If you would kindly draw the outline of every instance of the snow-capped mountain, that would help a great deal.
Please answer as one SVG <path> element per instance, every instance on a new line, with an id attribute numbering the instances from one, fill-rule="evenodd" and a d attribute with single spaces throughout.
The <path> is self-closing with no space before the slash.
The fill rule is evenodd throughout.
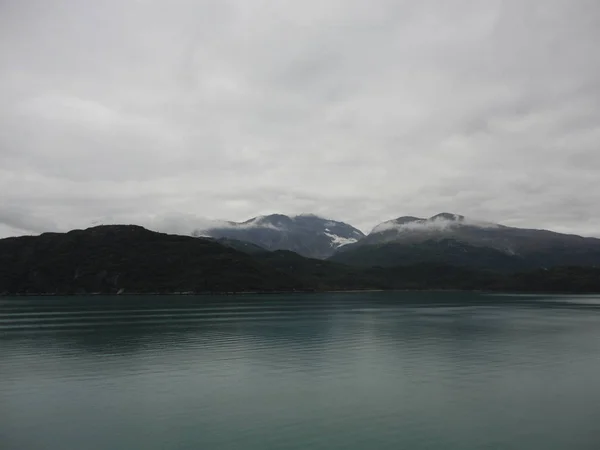
<path id="1" fill-rule="evenodd" d="M 269 250 L 289 250 L 308 257 L 324 259 L 332 255 L 338 249 L 346 245 L 353 244 L 364 238 L 364 234 L 359 230 L 345 223 L 324 218 L 309 214 L 290 216 L 278 214 L 259 216 L 243 222 L 224 222 L 209 228 L 195 230 L 192 235 L 232 239 L 249 242 Z"/>

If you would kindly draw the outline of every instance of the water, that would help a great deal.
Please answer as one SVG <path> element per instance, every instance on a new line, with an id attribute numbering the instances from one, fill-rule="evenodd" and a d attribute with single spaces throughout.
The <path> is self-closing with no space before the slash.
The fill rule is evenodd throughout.
<path id="1" fill-rule="evenodd" d="M 358 293 L 348 294 L 197 297 L 154 297 L 0 298 L 0 446 L 1 450 L 262 449 L 600 449 L 600 297 L 497 296 L 457 293 Z"/>

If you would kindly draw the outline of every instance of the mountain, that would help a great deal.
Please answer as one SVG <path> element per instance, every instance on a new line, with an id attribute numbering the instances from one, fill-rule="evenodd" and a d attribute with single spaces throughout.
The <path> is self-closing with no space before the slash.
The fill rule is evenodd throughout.
<path id="1" fill-rule="evenodd" d="M 437 262 L 462 266 L 498 270 L 514 270 L 571 265 L 588 266 L 600 265 L 600 239 L 557 233 L 545 230 L 515 228 L 489 222 L 470 219 L 458 214 L 442 213 L 426 219 L 407 216 L 384 222 L 374 227 L 370 234 L 358 242 L 339 250 L 331 259 L 343 263 L 366 266 L 378 265 L 387 266 L 425 262 Z"/>
<path id="2" fill-rule="evenodd" d="M 293 252 L 281 250 L 272 252 L 258 251 L 250 255 L 209 239 L 156 233 L 138 226 L 124 225 L 96 227 L 64 233 L 47 233 L 37 236 L 0 239 L 0 294 L 175 293 L 179 292 L 206 293 L 255 291 L 263 292 L 286 291 L 290 292 L 310 291 L 377 289 L 440 289 L 581 292 L 600 292 L 600 268 L 566 267 L 507 274 L 436 263 L 424 263 L 394 267 L 355 267 L 328 261 L 303 257 Z M 484 253 L 476 256 L 483 261 Z"/>
<path id="3" fill-rule="evenodd" d="M 365 236 L 361 231 L 345 223 L 307 214 L 292 217 L 278 214 L 259 216 L 241 223 L 229 222 L 210 228 L 195 231 L 192 235 L 248 242 L 270 251 L 279 250 L 286 250 L 295 252 L 303 256 L 314 258 L 324 259 L 334 254 L 336 250 L 346 245 L 357 242 Z"/>
<path id="4" fill-rule="evenodd" d="M 95 227 L 84 230 L 77 230 L 66 233 L 47 233 L 37 236 L 0 239 L 0 293 L 86 293 L 95 292 L 116 293 L 122 290 L 126 292 L 182 292 L 187 291 L 202 292 L 292 290 L 306 288 L 297 279 L 253 258 L 248 255 L 210 240 L 152 232 L 139 226 L 117 225 Z"/>

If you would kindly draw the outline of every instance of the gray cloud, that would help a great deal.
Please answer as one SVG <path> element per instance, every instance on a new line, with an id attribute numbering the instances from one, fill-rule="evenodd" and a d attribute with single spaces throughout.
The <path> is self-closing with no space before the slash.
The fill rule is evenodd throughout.
<path id="1" fill-rule="evenodd" d="M 58 231 L 58 228 L 55 222 L 43 216 L 39 216 L 32 213 L 28 209 L 15 206 L 6 206 L 0 205 L 0 224 L 6 229 L 16 230 L 20 234 L 25 234 Z"/>
<path id="2" fill-rule="evenodd" d="M 600 5 L 594 0 L 450 0 L 399 1 L 395 0 L 244 1 L 198 0 L 108 0 L 101 2 L 5 0 L 0 5 L 0 236 L 88 226 L 97 223 L 138 223 L 180 233 L 185 225 L 208 219 L 244 220 L 258 214 L 310 212 L 349 222 L 367 231 L 378 223 L 401 215 L 430 216 L 443 210 L 515 226 L 541 227 L 600 236 L 600 53 L 596 48 L 600 35 Z"/>

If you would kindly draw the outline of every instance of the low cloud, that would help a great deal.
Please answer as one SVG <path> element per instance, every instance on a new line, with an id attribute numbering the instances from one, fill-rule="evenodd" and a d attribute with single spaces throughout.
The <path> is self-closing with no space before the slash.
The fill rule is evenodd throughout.
<path id="1" fill-rule="evenodd" d="M 203 230 L 220 226 L 226 223 L 225 221 L 221 221 L 208 219 L 189 214 L 170 214 L 168 215 L 162 215 L 154 217 L 148 220 L 142 221 L 142 224 L 151 230 L 173 234 L 190 235 L 199 230 Z"/>
<path id="2" fill-rule="evenodd" d="M 249 221 L 239 223 L 230 221 L 214 222 L 209 227 L 205 227 L 204 230 L 210 233 L 211 229 L 236 229 L 240 230 L 255 229 L 265 229 L 280 230 L 280 228 L 272 224 L 273 223 L 264 222 L 262 216 L 259 216 Z"/>
<path id="3" fill-rule="evenodd" d="M 404 223 L 398 223 L 393 220 L 384 222 L 373 228 L 371 234 L 379 233 L 391 230 L 399 232 L 411 231 L 415 232 L 442 231 L 450 230 L 462 226 L 467 226 L 481 228 L 497 228 L 501 225 L 481 220 L 478 220 L 456 215 L 454 219 L 443 217 L 434 217 L 427 219 L 419 219 Z"/>

